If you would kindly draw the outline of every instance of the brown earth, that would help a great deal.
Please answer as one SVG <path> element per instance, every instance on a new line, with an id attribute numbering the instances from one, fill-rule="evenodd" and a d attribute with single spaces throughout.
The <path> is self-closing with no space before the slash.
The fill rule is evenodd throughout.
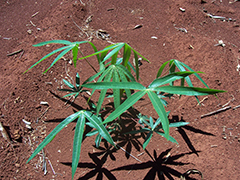
<path id="1" fill-rule="evenodd" d="M 1 136 L 0 153 L 0 175 L 2 179 L 71 179 L 71 153 L 75 122 L 62 130 L 50 144 L 44 149 L 47 165 L 47 175 L 42 170 L 42 155 L 37 155 L 29 164 L 25 163 L 35 148 L 58 123 L 76 110 L 87 108 L 85 99 L 81 96 L 72 103 L 59 99 L 65 94 L 56 90 L 62 86 L 62 79 L 72 77 L 79 71 L 82 82 L 95 72 L 83 61 L 78 62 L 77 68 L 62 59 L 43 76 L 42 72 L 52 63 L 53 57 L 46 60 L 25 74 L 23 72 L 45 55 L 60 46 L 54 45 L 37 48 L 32 47 L 32 44 L 54 39 L 63 39 L 71 41 L 78 41 L 87 40 L 87 36 L 78 27 L 85 27 L 85 32 L 90 33 L 100 29 L 106 30 L 110 35 L 110 42 L 126 42 L 152 62 L 144 62 L 140 69 L 141 83 L 148 85 L 156 76 L 158 69 L 164 61 L 176 59 L 187 64 L 195 70 L 206 72 L 201 75 L 210 88 L 226 90 L 228 92 L 215 96 L 200 97 L 203 106 L 198 106 L 195 97 L 186 97 L 171 99 L 167 108 L 170 112 L 170 120 L 183 120 L 191 124 L 177 130 L 171 129 L 171 135 L 179 142 L 178 146 L 155 135 L 145 151 L 141 148 L 142 138 L 133 136 L 120 138 L 123 148 L 139 159 L 141 163 L 130 157 L 121 150 L 115 151 L 102 142 L 101 149 L 94 148 L 94 138 L 84 139 L 79 163 L 74 179 L 161 179 L 163 173 L 166 179 L 180 179 L 180 175 L 192 168 L 202 172 L 204 179 L 240 179 L 239 126 L 239 108 L 233 108 L 239 105 L 239 74 L 237 70 L 240 48 L 240 2 L 231 2 L 227 0 L 186 0 L 114 1 L 106 0 L 74 1 L 68 0 L 62 1 L 52 0 L 48 1 L 2 0 L 0 4 L 0 36 L 1 54 L 0 67 L 1 75 L 0 108 L 1 122 L 10 135 L 11 144 Z M 157 118 L 157 116 L 148 102 L 144 101 L 134 107 L 143 114 Z M 110 44 L 108 41 L 93 36 L 93 43 L 100 49 Z M 232 106 L 227 110 L 204 118 L 200 116 L 219 109 L 224 106 Z M 91 53 L 89 46 L 82 46 L 82 50 L 85 55 Z M 31 122 L 31 130 L 26 129 L 22 119 Z M 209 17 L 206 13 L 227 18 L 223 20 Z M 92 14 L 92 20 L 86 30 L 86 21 Z M 24 51 L 11 56 L 6 55 L 21 49 Z M 164 157 L 170 150 L 171 156 L 164 163 Z M 224 42 L 225 46 L 215 46 L 220 39 Z M 96 59 L 90 58 L 91 63 L 97 68 Z M 196 174 L 191 179 L 200 179 L 200 175 Z M 49 103 L 47 105 L 40 105 L 41 100 Z M 141 23 L 142 28 L 132 29 Z M 71 55 L 66 55 L 66 60 L 71 59 Z M 196 80 L 193 85 L 200 86 Z M 183 32 L 180 28 L 185 28 L 187 32 Z M 158 160 L 153 162 L 151 156 Z M 51 169 L 50 162 L 55 172 Z M 185 9 L 185 13 L 179 9 Z M 157 39 L 151 38 L 154 35 Z"/>

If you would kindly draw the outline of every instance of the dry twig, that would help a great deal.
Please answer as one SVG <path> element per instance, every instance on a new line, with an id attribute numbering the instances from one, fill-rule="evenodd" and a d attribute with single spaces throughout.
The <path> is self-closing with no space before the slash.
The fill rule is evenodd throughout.
<path id="1" fill-rule="evenodd" d="M 38 123 L 38 122 L 46 113 L 49 109 L 51 107 L 49 107 L 40 115 L 41 116 L 37 118 L 36 123 Z"/>
<path id="2" fill-rule="evenodd" d="M 34 13 L 31 17 L 37 16 L 36 15 L 40 12 L 35 12 L 37 13 Z"/>
<path id="3" fill-rule="evenodd" d="M 54 175 L 56 174 L 56 173 L 52 165 L 50 160 L 48 159 L 49 164 L 52 170 Z"/>
<path id="4" fill-rule="evenodd" d="M 133 158 L 141 163 L 143 162 L 128 152 L 120 146 L 114 142 L 114 144 L 118 147 L 123 151 L 129 155 Z"/>
<path id="5" fill-rule="evenodd" d="M 222 108 L 215 111 L 213 111 L 209 113 L 202 115 L 201 114 L 201 118 L 202 118 L 213 115 L 226 110 L 231 108 L 231 106 L 227 106 L 227 107 Z"/>
<path id="6" fill-rule="evenodd" d="M 233 110 L 234 110 L 240 107 L 240 105 L 238 105 L 234 107 Z"/>
<path id="7" fill-rule="evenodd" d="M 233 98 L 226 103 L 227 104 L 222 105 L 222 107 L 224 107 L 228 105 L 235 100 L 235 97 L 232 95 Z"/>
<path id="8" fill-rule="evenodd" d="M 11 53 L 7 54 L 7 56 L 11 56 L 19 53 L 23 51 L 23 49 L 21 49 L 16 51 L 15 51 Z"/>
<path id="9" fill-rule="evenodd" d="M 204 100 L 208 99 L 208 96 L 204 97 L 197 105 L 198 107 Z"/>

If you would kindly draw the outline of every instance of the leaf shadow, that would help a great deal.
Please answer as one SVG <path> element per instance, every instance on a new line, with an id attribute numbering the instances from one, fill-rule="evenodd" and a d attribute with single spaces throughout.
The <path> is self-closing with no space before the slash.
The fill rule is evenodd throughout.
<path id="1" fill-rule="evenodd" d="M 116 153 L 118 149 L 117 150 L 114 146 L 110 145 L 109 144 L 105 139 L 101 140 L 105 143 L 102 144 L 105 146 L 99 146 L 98 148 L 95 146 L 93 146 L 99 150 L 101 151 L 94 153 L 96 156 L 103 156 L 102 159 L 106 161 L 108 156 L 109 156 L 111 160 L 116 161 L 116 156 L 115 158 L 114 153 Z"/>
<path id="2" fill-rule="evenodd" d="M 178 154 L 179 155 L 170 156 L 170 154 L 171 148 L 163 152 L 158 156 L 157 155 L 156 150 L 154 150 L 153 155 L 153 157 L 146 149 L 146 151 L 149 156 L 153 160 L 138 164 L 133 164 L 116 168 L 111 170 L 111 171 L 128 170 L 137 170 L 150 169 L 146 175 L 143 179 L 146 180 L 153 180 L 157 177 L 156 176 L 161 180 L 165 180 L 165 176 L 166 177 L 171 180 L 174 180 L 174 176 L 180 178 L 182 174 L 178 171 L 170 167 L 170 165 L 178 166 L 182 166 L 190 164 L 190 163 L 177 162 L 176 160 L 188 154 L 192 154 L 192 152 L 188 153 Z M 194 179 L 187 177 L 187 179 L 192 180 Z"/>
<path id="3" fill-rule="evenodd" d="M 118 147 L 126 147 L 125 157 L 128 159 L 129 159 L 131 153 L 133 148 L 140 152 L 142 145 L 139 141 L 138 139 L 143 137 L 141 136 L 143 135 L 131 134 L 125 134 L 125 133 L 130 131 L 135 130 L 135 122 L 131 122 L 130 124 L 122 124 L 126 127 L 123 128 L 124 131 L 122 131 L 114 137 L 113 138 L 113 139 L 118 141 L 117 146 Z"/>
<path id="4" fill-rule="evenodd" d="M 182 137 L 186 143 L 190 150 L 198 156 L 199 156 L 196 149 L 195 148 L 192 143 L 185 130 L 188 130 L 195 133 L 199 133 L 205 135 L 211 136 L 215 136 L 214 134 L 200 130 L 188 125 L 185 126 L 179 127 L 178 126 L 177 130 Z M 170 121 L 171 123 L 176 122 L 186 122 L 186 121 L 182 119 L 182 116 L 180 120 L 179 117 L 180 116 L 172 116 L 172 120 L 171 118 Z"/>
<path id="5" fill-rule="evenodd" d="M 52 95 L 64 102 L 69 105 L 80 111 L 80 110 L 84 110 L 84 108 L 83 107 L 76 104 L 77 103 L 71 102 L 71 101 L 61 97 L 53 92 L 51 91 L 49 91 Z"/>
<path id="6" fill-rule="evenodd" d="M 92 178 L 95 176 L 97 176 L 96 179 L 98 180 L 102 180 L 104 176 L 105 175 L 107 179 L 112 180 L 116 180 L 116 178 L 107 168 L 103 167 L 104 163 L 106 162 L 107 158 L 106 159 L 104 155 L 100 160 L 97 156 L 97 154 L 93 153 L 88 153 L 89 157 L 91 158 L 93 162 L 91 163 L 79 163 L 78 166 L 80 168 L 86 168 L 93 169 L 87 173 L 83 176 L 77 179 L 80 180 L 84 180 Z M 66 163 L 62 162 L 62 164 L 69 166 L 71 166 L 71 163 Z"/>

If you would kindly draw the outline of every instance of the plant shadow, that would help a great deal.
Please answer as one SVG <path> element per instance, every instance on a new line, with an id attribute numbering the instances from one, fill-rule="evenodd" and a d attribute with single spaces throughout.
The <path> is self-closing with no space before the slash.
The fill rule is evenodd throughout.
<path id="1" fill-rule="evenodd" d="M 215 136 L 214 134 L 200 130 L 201 129 L 197 129 L 189 125 L 184 125 L 186 126 L 178 127 L 177 130 L 184 140 L 191 151 L 198 156 L 199 156 L 197 151 L 193 145 L 185 130 L 187 130 L 195 133 L 199 133 L 205 135 L 211 136 Z M 180 120 L 179 117 L 180 116 L 172 116 L 172 119 L 168 120 L 172 123 L 175 122 L 186 122 L 186 121 L 182 119 L 182 116 Z"/>
<path id="2" fill-rule="evenodd" d="M 163 152 L 162 152 L 158 157 L 156 152 L 154 149 L 153 156 L 146 150 L 146 151 L 149 156 L 153 160 L 138 164 L 133 164 L 113 169 L 110 171 L 131 170 L 137 170 L 150 169 L 146 175 L 143 179 L 146 180 L 152 180 L 156 179 L 156 175 L 160 180 L 165 180 L 165 176 L 166 177 L 171 180 L 174 180 L 174 176 L 175 177 L 181 178 L 182 173 L 168 166 L 172 165 L 177 166 L 181 166 L 190 164 L 191 163 L 176 162 L 176 160 L 188 154 L 192 154 L 192 152 L 188 153 L 181 154 L 173 156 L 170 156 L 170 154 L 171 148 L 167 150 Z M 189 180 L 194 180 L 193 178 L 187 177 L 185 178 Z"/>
<path id="3" fill-rule="evenodd" d="M 71 101 L 61 97 L 53 92 L 51 91 L 49 91 L 53 96 L 66 103 L 66 104 L 71 106 L 80 111 L 81 110 L 85 109 L 84 108 L 73 102 L 71 102 Z"/>
<path id="4" fill-rule="evenodd" d="M 99 157 L 99 156 L 103 156 L 102 159 L 106 161 L 108 156 L 109 156 L 111 160 L 116 161 L 116 156 L 115 158 L 114 153 L 116 153 L 118 149 L 115 149 L 117 148 L 111 145 L 109 145 L 109 143 L 105 140 L 101 140 L 103 141 L 103 145 L 105 146 L 99 146 L 98 148 L 95 146 L 93 146 L 99 150 L 101 151 L 94 153 L 95 155 Z"/>
<path id="5" fill-rule="evenodd" d="M 97 175 L 96 180 L 100 180 L 105 179 L 104 176 L 105 175 L 107 179 L 112 180 L 116 180 L 116 178 L 107 168 L 103 167 L 103 166 L 107 159 L 107 157 L 105 154 L 100 160 L 98 157 L 96 153 L 88 153 L 89 157 L 91 158 L 93 162 L 91 163 L 79 163 L 78 166 L 80 168 L 87 168 L 91 169 L 90 171 L 83 176 L 77 179 L 80 180 L 84 180 L 92 178 Z M 66 163 L 62 162 L 62 164 L 69 166 L 71 166 L 71 163 Z"/>
<path id="6" fill-rule="evenodd" d="M 117 147 L 126 147 L 125 156 L 128 160 L 129 158 L 133 148 L 140 152 L 142 145 L 139 141 L 138 139 L 143 137 L 141 136 L 143 135 L 131 134 L 124 134 L 133 130 L 135 130 L 135 122 L 131 122 L 128 124 L 124 124 L 125 127 L 122 129 L 125 131 L 122 131 L 118 134 L 114 134 L 116 135 L 112 138 L 115 140 L 117 140 Z"/>

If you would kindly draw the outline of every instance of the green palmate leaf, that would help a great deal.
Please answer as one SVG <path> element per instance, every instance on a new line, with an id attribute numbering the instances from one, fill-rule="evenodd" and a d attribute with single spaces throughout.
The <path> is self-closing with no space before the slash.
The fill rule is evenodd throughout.
<path id="1" fill-rule="evenodd" d="M 209 87 L 198 74 L 194 74 L 208 89 Z M 180 64 L 186 68 L 190 71 L 195 71 L 192 69 L 187 65 L 182 62 L 178 61 L 179 63 Z M 177 61 L 176 59 L 175 61 Z"/>
<path id="2" fill-rule="evenodd" d="M 108 51 L 117 47 L 121 46 L 121 45 L 125 43 L 120 42 L 122 43 L 118 43 L 112 44 L 104 48 L 102 51 Z"/>
<path id="3" fill-rule="evenodd" d="M 153 124 L 154 126 L 153 122 L 153 118 L 151 117 L 149 117 L 150 126 L 152 129 L 153 131 Z"/>
<path id="4" fill-rule="evenodd" d="M 101 75 L 98 80 L 98 82 L 100 82 L 104 79 L 106 75 L 110 73 L 112 70 L 111 68 L 107 68 L 106 70 L 105 68 L 103 69 L 99 72 L 94 75 L 86 80 L 83 84 L 87 84 L 85 83 L 90 82 L 92 81 L 100 75 Z M 94 94 L 95 90 L 96 89 L 92 88 L 93 90 L 92 89 L 92 94 Z"/>
<path id="5" fill-rule="evenodd" d="M 134 72 L 135 74 L 136 72 L 136 71 L 133 65 L 128 61 L 127 65 L 127 70 L 126 68 L 126 67 L 125 67 L 122 65 L 120 64 L 123 62 L 123 58 L 117 58 L 116 65 L 120 65 L 125 68 L 127 72 L 128 71 L 132 76 L 131 72 L 131 68 Z M 107 65 L 106 66 L 113 63 L 109 62 L 105 64 Z M 128 67 L 130 67 L 130 71 L 128 68 Z"/>
<path id="6" fill-rule="evenodd" d="M 95 115 L 88 111 L 85 112 L 85 117 L 89 120 L 94 127 L 95 128 L 96 128 L 100 135 L 105 139 L 111 144 L 114 146 L 115 146 L 114 142 L 107 130 L 104 125 L 103 125 L 101 120 Z"/>
<path id="7" fill-rule="evenodd" d="M 100 69 L 100 71 L 104 69 L 106 69 L 104 68 L 108 66 L 104 64 L 106 63 L 103 62 L 103 60 L 107 54 L 109 52 L 107 51 L 103 52 L 102 51 L 99 63 Z M 109 64 L 111 63 L 110 61 Z M 108 63 L 107 62 L 107 64 L 108 64 Z"/>
<path id="8" fill-rule="evenodd" d="M 129 72 L 131 72 L 131 68 L 134 72 L 135 74 L 136 72 L 136 71 L 133 65 L 128 61 L 127 67 L 128 65 L 130 68 Z"/>
<path id="9" fill-rule="evenodd" d="M 124 73 L 126 77 L 130 79 L 130 81 L 135 81 L 135 79 L 131 73 L 132 72 L 129 72 L 123 65 L 119 65 L 117 66 L 120 71 Z"/>
<path id="10" fill-rule="evenodd" d="M 118 43 L 120 44 L 116 47 L 104 57 L 103 62 L 105 62 L 107 60 L 119 51 L 124 45 L 124 43 Z"/>
<path id="11" fill-rule="evenodd" d="M 72 89 L 74 89 L 75 91 L 75 89 L 74 85 L 67 81 L 68 80 L 62 79 L 65 84 Z"/>
<path id="12" fill-rule="evenodd" d="M 114 65 L 116 64 L 119 51 L 118 51 L 113 55 L 112 56 L 111 64 Z"/>
<path id="13" fill-rule="evenodd" d="M 83 84 L 85 84 L 94 80 L 95 79 L 106 70 L 104 68 L 103 70 L 97 73 L 89 78 L 85 81 L 84 82 Z"/>
<path id="14" fill-rule="evenodd" d="M 76 73 L 76 86 L 77 90 L 79 90 L 80 84 L 80 78 L 78 73 Z"/>
<path id="15" fill-rule="evenodd" d="M 113 67 L 114 65 L 107 67 L 106 69 L 102 71 L 102 73 L 97 82 L 101 82 L 108 74 L 112 73 Z"/>
<path id="16" fill-rule="evenodd" d="M 95 113 L 99 114 L 101 107 L 107 91 L 107 89 L 103 89 L 100 94 L 97 106 L 97 112 Z M 109 72 L 109 75 L 108 73 L 104 79 L 104 82 L 110 82 L 112 75 L 113 70 L 112 70 Z M 98 88 L 92 88 L 95 89 L 100 89 Z"/>
<path id="17" fill-rule="evenodd" d="M 147 88 L 145 87 L 139 83 L 135 82 L 118 82 L 120 83 L 114 82 L 96 82 L 98 83 L 93 83 L 83 84 L 82 87 L 90 88 L 95 89 L 131 89 L 140 90 L 144 90 Z"/>
<path id="18" fill-rule="evenodd" d="M 105 58 L 108 53 L 109 49 L 108 51 L 103 51 L 102 49 L 103 53 L 102 51 L 100 58 L 101 62 L 100 60 L 101 64 L 104 58 Z M 109 61 L 109 63 L 110 63 L 110 62 Z"/>
<path id="19" fill-rule="evenodd" d="M 184 67 L 181 65 L 179 61 L 174 60 L 173 63 L 177 66 L 180 71 L 186 71 Z M 192 83 L 189 77 L 186 77 L 185 79 L 187 83 L 189 86 L 189 87 L 193 87 Z"/>
<path id="20" fill-rule="evenodd" d="M 52 43 L 58 44 L 71 45 L 72 43 L 72 42 L 65 40 L 51 40 L 49 41 L 41 42 L 32 46 L 37 47 L 43 46 L 49 44 L 54 44 Z"/>
<path id="21" fill-rule="evenodd" d="M 70 45 L 69 47 L 68 45 L 68 48 L 61 52 L 54 60 L 48 69 L 43 72 L 46 73 L 58 60 L 71 50 L 74 46 Z"/>
<path id="22" fill-rule="evenodd" d="M 77 57 L 78 53 L 78 49 L 79 45 L 77 43 L 72 49 L 73 61 L 74 67 L 76 67 Z"/>
<path id="23" fill-rule="evenodd" d="M 101 74 L 102 74 L 102 71 L 103 73 L 105 69 L 103 69 L 103 70 L 97 73 L 89 78 L 85 81 L 84 82 L 83 84 L 85 84 L 92 81 L 96 78 Z M 95 90 L 96 89 L 93 89 L 91 94 L 94 94 Z M 90 96 L 89 100 L 91 98 Z"/>
<path id="24" fill-rule="evenodd" d="M 118 117 L 129 108 L 134 104 L 147 93 L 144 89 L 143 91 L 139 91 L 135 93 L 128 98 L 114 111 L 107 117 L 103 123 L 108 123 L 112 121 Z"/>
<path id="25" fill-rule="evenodd" d="M 96 52 L 92 54 L 79 58 L 78 60 L 84 59 L 90 57 L 101 54 L 102 53 L 108 52 L 110 50 L 120 46 L 121 44 L 125 44 L 123 43 L 118 43 L 111 45 L 107 47 L 102 50 Z"/>
<path id="26" fill-rule="evenodd" d="M 154 125 L 152 126 L 152 130 L 154 130 L 159 124 L 160 126 L 161 120 L 160 116 L 156 121 Z M 167 114 L 167 116 L 168 116 L 168 115 Z M 169 126 L 170 128 L 170 125 Z"/>
<path id="27" fill-rule="evenodd" d="M 23 73 L 25 73 L 41 62 L 52 55 L 56 53 L 65 49 L 69 48 L 69 46 L 65 46 L 63 47 L 62 47 L 53 51 L 50 53 L 46 55 L 33 65 L 27 70 Z"/>
<path id="28" fill-rule="evenodd" d="M 171 136 L 170 135 L 168 140 L 174 143 L 178 144 L 176 140 Z M 166 138 L 166 134 L 158 131 L 153 131 L 160 135 Z"/>
<path id="29" fill-rule="evenodd" d="M 193 96 L 197 96 L 213 94 L 225 92 L 226 91 L 221 90 L 211 89 L 206 88 L 190 87 L 174 86 L 164 86 L 160 87 L 157 87 L 153 89 L 156 91 L 161 91 L 166 93 L 175 94 L 184 95 Z"/>
<path id="30" fill-rule="evenodd" d="M 153 106 L 156 111 L 161 119 L 162 124 L 164 132 L 166 136 L 166 137 L 168 141 L 169 135 L 169 121 L 167 117 L 167 114 L 163 105 L 161 101 L 158 97 L 156 93 L 153 92 L 148 90 L 147 92 L 150 100 L 151 100 Z"/>
<path id="31" fill-rule="evenodd" d="M 147 135 L 143 144 L 143 148 L 144 150 L 150 141 L 152 137 L 153 133 L 153 131 L 150 131 Z"/>
<path id="32" fill-rule="evenodd" d="M 131 71 L 131 67 L 128 63 L 126 67 L 127 68 L 130 73 Z"/>
<path id="33" fill-rule="evenodd" d="M 179 127 L 184 126 L 190 123 L 188 122 L 174 122 L 176 123 L 171 123 L 170 122 L 169 127 Z"/>
<path id="34" fill-rule="evenodd" d="M 96 128 L 94 126 L 91 122 L 86 122 L 86 126 L 87 125 L 92 128 Z M 98 134 L 98 131 L 96 130 L 93 131 L 97 131 Z"/>
<path id="35" fill-rule="evenodd" d="M 185 69 L 181 62 L 176 60 L 173 60 L 173 63 L 176 64 L 176 65 L 180 71 L 185 71 Z M 189 87 L 193 87 L 193 85 L 190 79 L 190 77 L 186 77 L 186 79 L 185 77 L 183 81 L 182 79 L 181 86 L 183 86 L 185 79 Z M 197 96 L 195 96 L 197 100 L 198 104 L 199 102 L 199 100 Z M 196 75 L 199 77 L 201 77 L 199 75 L 195 74 Z M 205 82 L 204 83 L 205 85 Z"/>
<path id="36" fill-rule="evenodd" d="M 148 118 L 148 116 L 144 115 L 143 116 L 140 112 L 137 116 L 139 118 L 139 122 L 144 121 L 142 120 L 147 120 Z"/>
<path id="37" fill-rule="evenodd" d="M 78 163 L 80 156 L 81 147 L 83 136 L 85 124 L 85 117 L 83 113 L 81 113 L 78 118 L 77 124 L 76 125 L 74 139 L 73 144 L 72 161 L 72 180 L 73 178 L 75 173 L 78 165 Z"/>
<path id="38" fill-rule="evenodd" d="M 149 88 L 156 87 L 166 84 L 170 83 L 176 80 L 184 78 L 192 74 L 197 73 L 202 73 L 200 72 L 191 72 L 185 71 L 183 72 L 178 72 L 172 73 L 160 78 L 154 80 L 149 86 Z"/>
<path id="39" fill-rule="evenodd" d="M 174 73 L 176 68 L 176 65 L 172 62 L 170 62 L 169 65 L 170 65 L 169 74 Z M 174 82 L 172 82 L 168 83 L 172 86 L 173 86 Z"/>
<path id="40" fill-rule="evenodd" d="M 88 41 L 87 41 L 92 47 L 95 53 L 98 51 L 96 47 L 92 42 Z M 96 54 L 97 60 L 98 58 L 98 63 L 102 62 L 100 60 L 99 54 Z"/>
<path id="41" fill-rule="evenodd" d="M 92 136 L 98 134 L 95 139 L 95 144 L 97 148 L 99 148 L 102 138 L 103 137 L 99 134 L 98 130 L 92 130 L 92 131 L 86 134 L 86 136 Z M 91 122 L 87 122 L 86 124 L 93 128 L 95 128 L 95 127 Z M 108 132 L 110 132 L 109 130 Z"/>
<path id="42" fill-rule="evenodd" d="M 175 65 L 174 61 L 170 61 L 169 65 L 170 67 L 169 71 L 170 73 L 174 73 L 176 69 L 176 63 Z M 185 71 L 185 70 L 184 69 L 184 71 Z"/>
<path id="43" fill-rule="evenodd" d="M 102 138 L 103 137 L 99 134 L 98 134 L 95 139 L 95 142 L 96 148 L 99 148 Z"/>
<path id="44" fill-rule="evenodd" d="M 128 80 L 124 74 L 120 69 L 119 71 L 119 75 L 122 83 L 123 82 L 130 82 Z M 125 89 L 125 90 L 127 97 L 130 97 L 131 95 L 131 90 L 127 89 Z"/>
<path id="45" fill-rule="evenodd" d="M 64 120 L 53 129 L 50 133 L 42 142 L 35 150 L 28 160 L 27 163 L 41 151 L 49 142 L 53 140 L 53 139 L 56 135 L 59 132 L 68 124 L 73 121 L 82 113 L 84 113 L 84 111 L 78 111 L 78 112 L 71 115 Z"/>
<path id="46" fill-rule="evenodd" d="M 145 124 L 150 127 L 151 127 L 151 126 L 149 122 L 148 123 L 147 119 L 140 119 L 138 120 L 142 123 L 140 124 Z M 151 129 L 152 129 L 153 128 L 151 128 Z"/>
<path id="47" fill-rule="evenodd" d="M 147 61 L 149 63 L 151 62 L 149 61 L 139 53 L 131 47 L 129 46 L 133 52 L 134 53 L 134 57 L 136 70 L 136 77 L 138 81 L 139 79 L 139 66 L 138 61 L 138 57 L 139 55 L 142 59 L 143 60 Z"/>
<path id="48" fill-rule="evenodd" d="M 185 87 L 184 86 L 185 82 L 185 78 L 182 78 L 181 81 L 181 86 Z"/>
<path id="49" fill-rule="evenodd" d="M 131 47 L 127 44 L 126 43 L 124 47 L 123 58 L 123 63 L 122 61 L 123 66 L 125 66 L 126 67 L 128 63 L 129 59 L 131 55 Z"/>
<path id="50" fill-rule="evenodd" d="M 92 130 L 94 131 L 91 131 L 85 135 L 88 137 L 98 134 L 98 131 L 96 130 Z M 86 124 L 87 124 L 87 123 L 86 122 Z"/>
<path id="51" fill-rule="evenodd" d="M 118 65 L 122 62 L 122 58 L 118 58 L 117 57 L 116 62 L 112 61 L 110 61 L 106 63 L 105 62 L 105 67 L 106 67 L 110 65 Z M 117 53 L 118 53 L 118 52 L 117 51 Z M 115 56 L 115 55 L 114 54 L 114 56 Z M 113 57 L 112 58 L 113 60 Z"/>
<path id="52" fill-rule="evenodd" d="M 120 93 L 120 89 L 113 89 L 114 101 L 114 105 L 115 109 L 120 105 L 121 101 Z M 113 82 L 120 82 L 119 76 L 117 70 L 118 69 L 114 70 L 113 71 Z"/>
<path id="53" fill-rule="evenodd" d="M 138 57 L 140 56 L 142 59 L 143 60 L 147 61 L 149 63 L 151 62 L 143 56 L 138 52 L 132 48 L 132 47 L 128 45 L 130 47 L 134 54 L 135 63 L 136 67 L 136 72 L 137 80 L 139 80 L 139 70 Z"/>
<path id="54" fill-rule="evenodd" d="M 165 67 L 170 61 L 166 61 L 168 62 L 163 63 L 161 67 L 159 69 L 157 74 L 157 78 L 159 78 L 162 74 L 163 71 Z"/>
<path id="55" fill-rule="evenodd" d="M 63 47 L 62 47 L 53 51 L 45 56 L 32 66 L 26 71 L 24 73 L 26 72 L 38 64 L 42 61 L 54 54 L 60 51 L 64 50 L 63 52 L 59 54 L 57 58 L 55 59 L 51 65 L 44 73 L 48 71 L 58 60 L 68 52 L 71 50 L 73 50 L 73 59 L 74 63 L 76 63 L 76 59 L 79 45 L 85 43 L 90 43 L 94 50 L 96 50 L 96 47 L 90 42 L 86 41 L 76 42 L 72 42 L 64 40 L 50 40 L 52 41 L 47 41 L 43 42 L 33 45 L 35 47 L 43 46 L 45 45 L 54 43 L 68 45 Z M 98 58 L 100 57 L 98 56 L 97 56 Z"/>
<path id="56" fill-rule="evenodd" d="M 128 45 L 134 53 L 135 53 L 139 56 L 144 60 L 148 62 L 149 63 L 151 62 L 143 56 L 138 52 L 132 48 L 132 47 Z"/>

